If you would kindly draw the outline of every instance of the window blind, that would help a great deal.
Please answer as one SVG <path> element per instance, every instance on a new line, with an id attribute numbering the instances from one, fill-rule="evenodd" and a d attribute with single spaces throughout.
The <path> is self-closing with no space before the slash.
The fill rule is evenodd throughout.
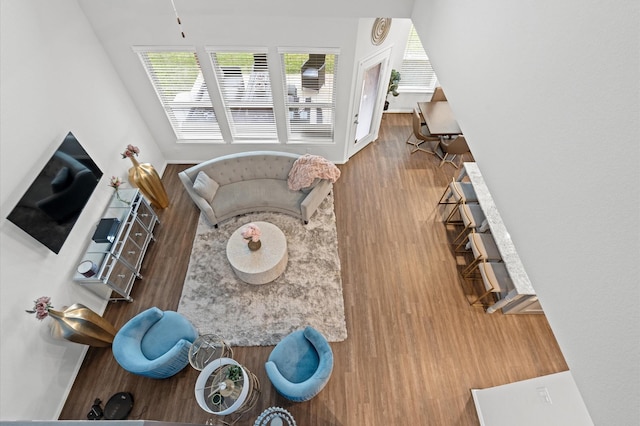
<path id="1" fill-rule="evenodd" d="M 285 111 L 287 118 L 287 140 L 293 142 L 301 141 L 333 141 L 334 131 L 336 100 L 336 92 L 335 75 L 337 75 L 338 61 L 338 54 L 334 52 L 314 52 L 310 53 L 288 52 L 281 52 L 282 81 L 284 90 Z"/>
<path id="2" fill-rule="evenodd" d="M 220 129 L 196 53 L 192 51 L 147 50 L 143 48 L 134 49 L 141 60 L 144 67 L 178 139 L 188 140 L 201 139 L 222 139 Z"/>
<path id="3" fill-rule="evenodd" d="M 400 71 L 401 77 L 398 89 L 401 91 L 429 91 L 433 90 L 437 80 L 435 73 L 425 52 L 419 37 L 413 25 L 412 24 L 409 35 Z"/>
<path id="4" fill-rule="evenodd" d="M 238 52 L 216 51 L 208 50 L 220 89 L 231 133 L 234 140 L 277 140 L 277 134 L 270 77 L 268 66 L 268 57 L 266 52 Z"/>

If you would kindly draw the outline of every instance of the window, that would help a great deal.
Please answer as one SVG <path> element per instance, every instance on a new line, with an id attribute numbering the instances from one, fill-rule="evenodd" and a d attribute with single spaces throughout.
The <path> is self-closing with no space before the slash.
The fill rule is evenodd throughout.
<path id="1" fill-rule="evenodd" d="M 412 24 L 405 51 L 402 64 L 400 71 L 401 77 L 399 84 L 399 91 L 416 92 L 433 91 L 437 78 L 416 31 Z"/>
<path id="2" fill-rule="evenodd" d="M 277 135 L 268 63 L 267 53 L 228 52 L 208 50 L 220 89 L 231 133 L 234 140 L 255 140 L 260 139 L 277 140 Z"/>
<path id="3" fill-rule="evenodd" d="M 246 141 L 256 143 L 314 143 L 333 142 L 335 121 L 336 89 L 334 76 L 337 71 L 338 49 L 279 49 L 280 63 L 270 64 L 266 48 L 205 48 L 210 60 L 201 65 L 194 48 L 133 47 L 144 67 L 179 142 L 217 142 Z M 277 65 L 281 65 L 282 85 L 271 80 L 271 73 L 277 74 Z M 273 87 L 277 94 L 284 97 L 284 103 L 274 104 Z"/>
<path id="4" fill-rule="evenodd" d="M 336 86 L 334 77 L 337 73 L 338 55 L 336 51 L 300 52 L 288 52 L 280 51 L 281 59 L 287 128 L 287 137 L 290 142 L 313 140 L 313 142 L 324 141 L 333 141 L 334 130 Z"/>
<path id="5" fill-rule="evenodd" d="M 142 48 L 135 49 L 143 64 L 176 135 L 179 140 L 216 139 L 223 139 L 220 130 L 212 104 L 207 86 L 202 74 L 199 61 L 194 51 L 182 51 L 154 50 Z"/>

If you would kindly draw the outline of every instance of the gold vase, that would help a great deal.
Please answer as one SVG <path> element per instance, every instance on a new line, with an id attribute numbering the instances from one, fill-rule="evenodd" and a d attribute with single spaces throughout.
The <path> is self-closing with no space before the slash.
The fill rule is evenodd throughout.
<path id="1" fill-rule="evenodd" d="M 155 207 L 163 209 L 169 206 L 169 200 L 166 191 L 156 170 L 151 164 L 147 163 L 140 164 L 133 156 L 130 156 L 133 166 L 129 171 L 128 179 L 131 185 L 140 189 L 140 190 L 151 203 Z"/>
<path id="2" fill-rule="evenodd" d="M 256 241 L 250 240 L 248 243 L 248 247 L 251 251 L 255 251 L 261 248 L 261 242 L 260 240 Z"/>
<path id="3" fill-rule="evenodd" d="M 51 327 L 52 334 L 56 337 L 65 339 L 76 343 L 99 347 L 107 347 L 111 345 L 117 331 L 113 325 L 92 310 L 81 304 L 74 304 L 63 311 L 49 309 L 48 314 L 54 321 Z"/>

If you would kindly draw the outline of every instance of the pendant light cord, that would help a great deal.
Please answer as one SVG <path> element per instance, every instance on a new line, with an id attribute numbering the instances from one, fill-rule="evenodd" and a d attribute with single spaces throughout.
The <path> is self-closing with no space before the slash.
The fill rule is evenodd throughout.
<path id="1" fill-rule="evenodd" d="M 179 16 L 175 5 L 174 0 L 171 0 L 171 3 L 175 14 L 180 31 L 182 38 L 185 38 L 185 34 L 182 28 L 181 20 Z"/>

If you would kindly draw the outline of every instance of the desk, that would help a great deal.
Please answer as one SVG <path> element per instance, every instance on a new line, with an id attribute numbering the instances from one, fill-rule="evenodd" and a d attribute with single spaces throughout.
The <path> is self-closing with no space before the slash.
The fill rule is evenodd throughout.
<path id="1" fill-rule="evenodd" d="M 487 309 L 487 313 L 492 313 L 501 308 L 504 313 L 530 313 L 534 311 L 526 312 L 523 308 L 537 301 L 537 296 L 519 257 L 514 245 L 497 209 L 476 162 L 465 162 L 457 180 L 462 181 L 466 176 L 472 184 L 476 193 L 480 206 L 485 215 L 491 231 L 504 263 L 515 287 L 509 290 L 506 296 Z"/>
<path id="2" fill-rule="evenodd" d="M 438 102 L 418 102 L 418 106 L 424 118 L 430 133 L 433 135 L 446 136 L 460 135 L 462 132 L 457 122 L 448 102 L 444 101 Z"/>

